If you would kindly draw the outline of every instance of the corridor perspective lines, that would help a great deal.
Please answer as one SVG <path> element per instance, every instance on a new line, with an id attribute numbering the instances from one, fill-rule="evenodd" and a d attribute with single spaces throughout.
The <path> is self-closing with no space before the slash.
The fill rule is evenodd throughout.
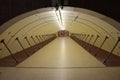
<path id="1" fill-rule="evenodd" d="M 38 51 L 30 57 L 21 63 L 16 66 L 18 67 L 105 67 L 104 65 L 91 55 L 85 50 L 70 38 L 68 37 L 59 37 L 61 38 L 57 38 L 53 41 Z"/>

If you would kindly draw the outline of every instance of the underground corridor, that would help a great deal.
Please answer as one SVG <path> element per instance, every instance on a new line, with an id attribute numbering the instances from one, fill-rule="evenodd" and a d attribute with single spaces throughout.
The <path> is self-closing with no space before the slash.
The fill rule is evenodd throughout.
<path id="1" fill-rule="evenodd" d="M 39 80 L 84 80 L 108 80 L 106 79 L 113 80 L 119 80 L 120 78 L 120 25 L 118 26 L 119 22 L 116 21 L 106 16 L 96 12 L 86 9 L 73 7 L 69 7 L 65 6 L 63 9 L 58 6 L 59 7 L 51 8 L 52 7 L 38 9 L 22 14 L 14 18 L 3 24 L 0 28 L 0 80 L 9 80 L 7 79 L 14 80 L 27 80 L 25 79 L 34 80 L 32 79 Z"/>

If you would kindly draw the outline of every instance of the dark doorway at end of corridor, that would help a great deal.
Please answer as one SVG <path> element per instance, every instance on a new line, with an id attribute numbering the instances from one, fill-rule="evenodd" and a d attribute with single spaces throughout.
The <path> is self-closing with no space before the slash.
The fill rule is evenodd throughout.
<path id="1" fill-rule="evenodd" d="M 69 37 L 69 31 L 65 30 L 62 30 L 58 31 L 58 37 Z"/>

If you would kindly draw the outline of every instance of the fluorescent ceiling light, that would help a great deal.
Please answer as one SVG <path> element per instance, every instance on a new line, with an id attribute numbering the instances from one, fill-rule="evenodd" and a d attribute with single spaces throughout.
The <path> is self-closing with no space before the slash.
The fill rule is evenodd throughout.
<path id="1" fill-rule="evenodd" d="M 64 30 L 65 28 L 63 25 L 63 23 L 61 11 L 60 6 L 57 11 L 56 9 L 55 12 L 55 13 L 58 20 L 58 23 L 60 30 Z"/>

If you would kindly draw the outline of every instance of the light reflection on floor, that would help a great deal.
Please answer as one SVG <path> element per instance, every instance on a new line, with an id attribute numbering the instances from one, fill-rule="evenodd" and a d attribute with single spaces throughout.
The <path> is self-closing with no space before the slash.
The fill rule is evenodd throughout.
<path id="1" fill-rule="evenodd" d="M 44 47 L 40 50 L 38 51 L 30 57 L 18 65 L 16 66 L 19 67 L 104 67 L 104 65 L 91 55 L 85 50 L 70 38 L 68 37 L 60 37 L 62 38 L 58 38 L 53 41 Z"/>
<path id="2" fill-rule="evenodd" d="M 1 72 L 0 76 L 0 80 L 38 80 L 119 80 L 120 78 L 120 68 L 108 67 L 106 67 L 95 58 L 86 51 L 71 39 L 63 37 L 64 38 L 58 38 L 44 47 L 26 60 L 21 63 L 14 68 L 0 68 L 0 72 Z"/>

